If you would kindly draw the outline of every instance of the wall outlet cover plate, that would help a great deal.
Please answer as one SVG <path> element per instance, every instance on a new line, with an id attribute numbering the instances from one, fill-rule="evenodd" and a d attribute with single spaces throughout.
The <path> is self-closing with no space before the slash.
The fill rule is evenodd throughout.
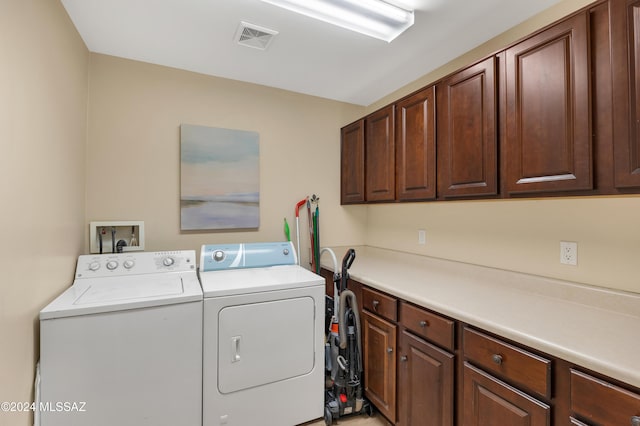
<path id="1" fill-rule="evenodd" d="M 560 263 L 564 264 L 569 265 L 577 266 L 577 242 L 572 242 L 560 241 Z"/>

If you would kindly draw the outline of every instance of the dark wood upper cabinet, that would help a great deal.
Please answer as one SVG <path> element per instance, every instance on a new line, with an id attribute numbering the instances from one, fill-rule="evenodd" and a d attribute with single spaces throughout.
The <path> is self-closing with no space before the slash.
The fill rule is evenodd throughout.
<path id="1" fill-rule="evenodd" d="M 364 133 L 365 131 L 364 120 L 360 120 L 341 129 L 341 204 L 346 204 L 361 203 L 365 201 L 365 172 Z"/>
<path id="2" fill-rule="evenodd" d="M 344 128 L 342 136 L 342 204 L 499 197 L 501 198 L 622 194 L 640 193 L 640 0 L 599 0 L 590 5 L 475 64 L 454 73 Z"/>
<path id="3" fill-rule="evenodd" d="M 366 125 L 365 142 L 365 151 L 366 165 L 365 169 L 366 183 L 366 201 L 393 201 L 395 197 L 395 146 L 394 142 L 395 134 L 395 127 L 394 106 L 390 105 L 369 115 L 365 120 Z"/>
<path id="4" fill-rule="evenodd" d="M 503 185 L 507 195 L 586 190 L 593 189 L 592 165 L 589 30 L 588 12 L 583 11 L 515 45 L 504 52 L 503 85 L 504 106 L 501 110 L 504 127 L 502 142 Z"/>
<path id="5" fill-rule="evenodd" d="M 618 26 L 612 25 L 613 37 L 612 55 L 614 75 L 613 81 L 614 99 L 614 171 L 615 187 L 620 188 L 640 187 L 640 1 L 613 0 L 611 9 L 615 19 L 618 18 Z"/>
<path id="6" fill-rule="evenodd" d="M 437 136 L 438 160 L 438 195 L 444 198 L 478 196 L 489 196 L 498 194 L 497 131 L 496 58 L 492 56 L 482 62 L 454 74 L 439 84 L 437 88 L 438 130 Z"/>
<path id="7" fill-rule="evenodd" d="M 423 200 L 436 199 L 436 159 L 435 140 L 436 136 L 435 123 L 435 86 L 431 86 L 407 98 L 400 101 L 396 104 L 397 125 L 396 147 L 396 164 L 397 200 Z"/>

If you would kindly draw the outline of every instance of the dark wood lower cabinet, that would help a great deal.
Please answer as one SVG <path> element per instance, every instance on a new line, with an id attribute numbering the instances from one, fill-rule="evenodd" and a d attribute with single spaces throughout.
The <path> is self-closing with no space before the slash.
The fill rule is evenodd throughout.
<path id="1" fill-rule="evenodd" d="M 537 400 L 521 391 L 503 382 L 468 363 L 464 363 L 464 414 L 463 425 L 468 426 L 550 426 L 551 407 Z"/>
<path id="2" fill-rule="evenodd" d="M 571 369 L 570 374 L 571 391 L 570 396 L 571 410 L 575 415 L 585 419 L 585 421 L 599 426 L 615 426 L 619 425 L 640 426 L 640 394 L 624 389 L 611 383 L 577 370 Z"/>
<path id="3" fill-rule="evenodd" d="M 392 425 L 409 426 L 640 426 L 640 389 L 602 375 L 519 343 L 469 325 L 371 288 L 350 279 L 348 287 L 356 292 L 361 316 L 365 396 Z"/>
<path id="4" fill-rule="evenodd" d="M 365 370 L 364 375 L 365 395 L 390 422 L 396 423 L 396 361 L 397 325 L 364 311 L 362 315 L 363 341 L 363 358 Z"/>
<path id="5" fill-rule="evenodd" d="M 570 424 L 576 426 L 589 426 L 584 423 L 572 417 L 570 417 Z"/>
<path id="6" fill-rule="evenodd" d="M 463 328 L 463 352 L 467 360 L 491 374 L 504 378 L 514 385 L 544 398 L 550 398 L 551 392 L 552 362 L 548 359 L 534 354 L 521 348 L 468 327 Z"/>
<path id="7" fill-rule="evenodd" d="M 403 330 L 400 335 L 398 350 L 398 425 L 445 426 L 454 426 L 454 355 L 447 352 Z"/>

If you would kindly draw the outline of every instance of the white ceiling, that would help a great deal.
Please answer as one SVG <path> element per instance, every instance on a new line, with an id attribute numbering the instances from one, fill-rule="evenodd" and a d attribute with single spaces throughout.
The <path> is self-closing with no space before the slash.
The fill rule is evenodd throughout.
<path id="1" fill-rule="evenodd" d="M 90 51 L 289 90 L 296 92 L 367 106 L 554 4 L 561 0 L 387 0 L 416 10 L 414 26 L 390 43 L 368 37 L 293 13 L 258 0 L 61 0 Z M 280 32 L 266 51 L 240 46 L 233 41 L 240 21 L 245 21 Z"/>

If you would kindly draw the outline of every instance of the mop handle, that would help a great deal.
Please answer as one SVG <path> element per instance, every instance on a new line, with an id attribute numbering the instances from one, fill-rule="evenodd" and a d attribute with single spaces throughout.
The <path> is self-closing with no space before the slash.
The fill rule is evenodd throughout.
<path id="1" fill-rule="evenodd" d="M 299 216 L 299 211 L 300 207 L 306 204 L 308 197 L 304 197 L 306 198 L 302 200 L 297 203 L 296 206 L 295 215 L 297 219 Z"/>
<path id="2" fill-rule="evenodd" d="M 296 231 L 297 249 L 298 265 L 300 265 L 300 260 L 301 256 L 300 249 L 300 242 L 299 221 L 299 211 L 300 207 L 304 205 L 309 197 L 304 197 L 306 198 L 300 201 L 296 204 L 295 212 L 296 222 Z"/>

